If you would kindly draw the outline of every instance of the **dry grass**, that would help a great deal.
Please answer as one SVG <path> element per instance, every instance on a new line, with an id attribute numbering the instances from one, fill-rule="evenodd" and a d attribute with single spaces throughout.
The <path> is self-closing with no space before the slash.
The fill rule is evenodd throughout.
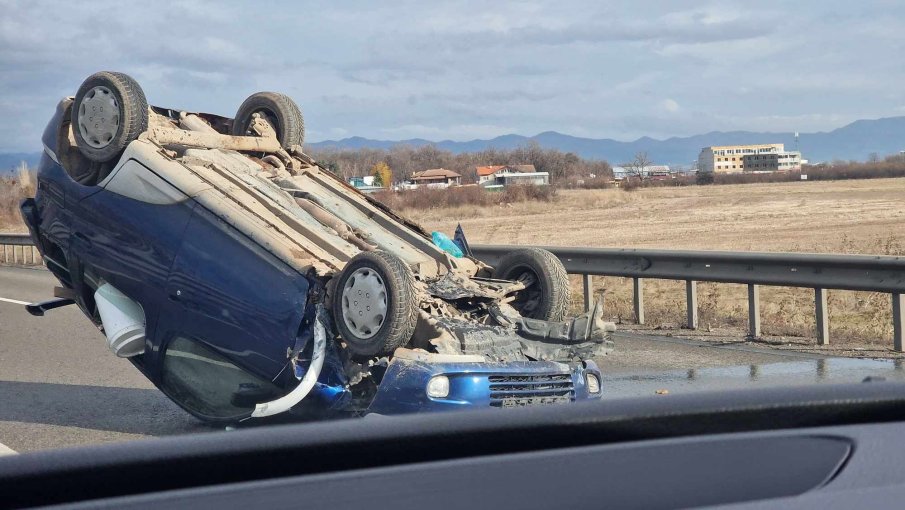
<path id="1" fill-rule="evenodd" d="M 14 177 L 0 177 L 0 232 L 25 232 L 26 230 L 19 213 L 19 204 L 26 197 L 34 196 L 35 188 L 35 181 L 34 174 L 24 164 L 19 167 Z"/>
<path id="2" fill-rule="evenodd" d="M 858 180 L 638 189 L 630 194 L 617 190 L 588 190 L 560 191 L 551 203 L 523 203 L 500 207 L 406 211 L 430 229 L 451 232 L 460 221 L 471 243 L 523 244 L 684 249 L 818 252 L 905 255 L 905 179 Z M 867 350 L 858 353 L 886 352 L 892 341 L 890 295 L 863 292 L 829 291 L 831 342 L 847 348 L 858 346 Z M 767 342 L 791 343 L 798 347 L 814 346 L 813 290 L 765 287 L 761 289 L 762 327 Z M 701 331 L 725 332 L 720 337 L 743 337 L 747 322 L 747 293 L 743 285 L 700 283 L 698 290 Z M 647 324 L 651 329 L 674 330 L 685 321 L 684 283 L 649 279 L 645 284 Z M 617 320 L 632 321 L 631 283 L 623 278 L 595 278 L 596 288 L 607 288 L 607 313 Z M 577 277 L 573 283 L 576 304 L 581 300 Z"/>
<path id="3" fill-rule="evenodd" d="M 414 210 L 401 211 L 432 229 L 452 231 L 460 221 L 471 241 L 477 243 L 572 245 L 600 247 L 652 247 L 670 249 L 691 249 L 860 253 L 869 253 L 889 244 L 891 250 L 905 248 L 905 200 L 905 179 L 862 180 L 657 188 L 647 188 L 628 193 L 617 190 L 566 190 L 558 192 L 550 203 L 530 202 L 483 208 Z"/>
<path id="4" fill-rule="evenodd" d="M 830 335 L 832 344 L 845 350 L 857 347 L 884 352 L 890 350 L 892 333 L 890 298 L 888 294 L 842 291 L 830 291 L 828 299 L 830 314 Z M 669 332 L 681 329 L 685 320 L 685 294 L 684 281 L 645 280 L 646 327 L 637 327 L 632 324 L 633 319 L 631 282 L 625 278 L 595 278 L 595 289 L 606 289 L 606 312 L 611 319 L 623 325 L 623 329 L 636 329 Z M 807 345 L 815 347 L 814 292 L 810 289 L 775 287 L 760 287 L 763 341 L 767 343 L 793 343 L 799 347 Z M 747 329 L 747 295 L 745 286 L 702 282 L 698 286 L 699 314 L 700 330 L 696 332 L 684 331 L 685 336 L 715 336 L 718 340 L 743 338 Z M 573 281 L 575 313 L 582 299 L 579 283 L 577 279 Z"/>

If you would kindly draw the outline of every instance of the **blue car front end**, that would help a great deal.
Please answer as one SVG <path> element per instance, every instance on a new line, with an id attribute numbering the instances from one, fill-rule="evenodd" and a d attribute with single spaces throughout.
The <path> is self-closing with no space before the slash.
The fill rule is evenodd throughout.
<path id="1" fill-rule="evenodd" d="M 565 363 L 541 361 L 531 361 L 496 363 L 492 362 L 436 362 L 396 357 L 389 364 L 368 411 L 377 414 L 402 414 L 407 413 L 458 410 L 465 408 L 499 408 L 557 404 L 601 398 L 600 368 L 592 361 Z"/>

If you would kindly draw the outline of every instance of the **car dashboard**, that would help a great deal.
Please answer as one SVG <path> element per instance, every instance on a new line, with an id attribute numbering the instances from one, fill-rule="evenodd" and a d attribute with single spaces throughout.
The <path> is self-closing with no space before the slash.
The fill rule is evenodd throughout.
<path id="1" fill-rule="evenodd" d="M 298 505 L 313 508 L 379 507 L 406 508 L 574 508 L 583 506 L 624 508 L 757 507 L 812 508 L 866 506 L 872 508 L 899 507 L 905 492 L 905 447 L 899 439 L 905 429 L 905 386 L 896 383 L 874 382 L 858 385 L 756 390 L 637 399 L 491 412 L 481 411 L 393 418 L 381 417 L 307 425 L 275 426 L 25 455 L 0 460 L 0 507 L 38 507 L 44 505 L 129 508 L 186 507 L 250 508 Z"/>

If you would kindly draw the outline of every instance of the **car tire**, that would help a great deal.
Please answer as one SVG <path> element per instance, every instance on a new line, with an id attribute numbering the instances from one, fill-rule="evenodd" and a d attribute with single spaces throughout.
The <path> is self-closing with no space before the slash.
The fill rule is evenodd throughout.
<path id="1" fill-rule="evenodd" d="M 255 135 L 249 130 L 255 113 L 263 114 L 276 132 L 277 137 L 282 147 L 288 151 L 293 145 L 303 146 L 304 137 L 304 121 L 298 105 L 290 98 L 283 94 L 271 92 L 259 92 L 248 97 L 239 108 L 233 121 L 231 133 L 238 136 Z"/>
<path id="2" fill-rule="evenodd" d="M 338 278 L 333 297 L 332 309 L 338 331 L 352 353 L 359 357 L 371 357 L 390 354 L 397 348 L 406 345 L 413 335 L 418 315 L 418 304 L 416 296 L 415 278 L 411 269 L 397 256 L 381 251 L 366 251 L 358 254 L 348 262 Z"/>
<path id="3" fill-rule="evenodd" d="M 552 321 L 560 321 L 564 320 L 571 304 L 571 291 L 568 275 L 561 261 L 549 251 L 537 248 L 527 248 L 513 251 L 503 257 L 494 270 L 493 278 L 514 281 L 527 279 L 530 283 L 526 289 L 519 291 L 511 304 L 523 317 Z"/>
<path id="4" fill-rule="evenodd" d="M 148 128 L 148 105 L 143 91 L 136 81 L 126 74 L 103 71 L 89 76 L 81 85 L 75 97 L 71 114 L 71 124 L 78 149 L 88 159 L 95 162 L 102 163 L 117 159 L 126 147 Z"/>

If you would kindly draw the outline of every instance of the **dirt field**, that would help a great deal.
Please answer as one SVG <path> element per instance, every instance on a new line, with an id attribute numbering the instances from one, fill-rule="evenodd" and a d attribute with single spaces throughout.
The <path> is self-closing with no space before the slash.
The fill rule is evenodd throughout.
<path id="1" fill-rule="evenodd" d="M 407 215 L 423 223 L 428 228 L 451 232 L 460 221 L 470 241 L 479 243 L 573 245 L 601 247 L 653 247 L 669 249 L 703 249 L 856 253 L 905 252 L 905 179 L 879 179 L 816 182 L 652 188 L 626 192 L 617 189 L 560 191 L 552 203 L 524 203 L 506 207 L 452 210 L 403 211 Z"/>
<path id="2" fill-rule="evenodd" d="M 643 189 L 632 192 L 617 190 L 560 191 L 553 203 L 527 203 L 504 207 L 403 212 L 430 229 L 451 233 L 460 221 L 471 243 L 562 245 L 605 247 L 641 247 L 675 249 L 783 251 L 905 255 L 905 179 L 884 179 Z M 861 356 L 889 355 L 892 331 L 889 295 L 858 292 L 830 291 L 831 347 L 818 348 L 814 340 L 813 291 L 808 289 L 761 288 L 762 324 L 765 336 L 760 342 L 772 345 Z M 701 330 L 677 332 L 684 318 L 684 283 L 654 280 L 646 282 L 647 324 L 643 329 L 721 340 L 742 338 L 747 324 L 745 286 L 701 283 L 698 288 Z M 628 329 L 632 318 L 630 282 L 620 278 L 597 278 L 598 287 L 607 289 L 607 313 Z M 574 282 L 575 302 L 579 301 L 577 278 Z"/>

